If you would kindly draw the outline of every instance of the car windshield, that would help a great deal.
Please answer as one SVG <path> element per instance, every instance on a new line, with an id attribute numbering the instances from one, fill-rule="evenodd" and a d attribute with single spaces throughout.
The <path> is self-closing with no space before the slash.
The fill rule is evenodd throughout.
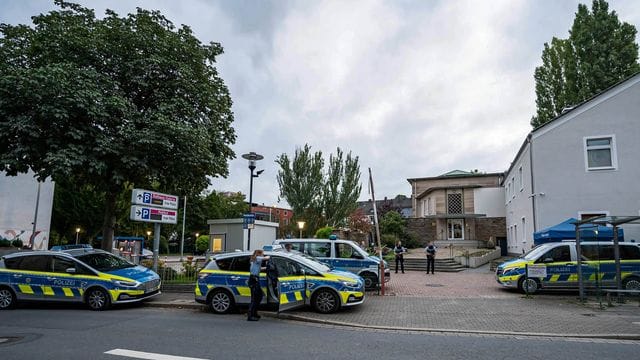
<path id="1" fill-rule="evenodd" d="M 328 272 L 332 269 L 325 264 L 322 263 L 310 256 L 302 253 L 297 253 L 293 257 L 301 263 L 309 267 L 314 270 L 323 273 Z"/>
<path id="2" fill-rule="evenodd" d="M 526 260 L 535 260 L 542 254 L 548 250 L 550 248 L 547 246 L 537 246 L 526 253 L 520 256 L 520 258 L 522 258 Z"/>
<path id="3" fill-rule="evenodd" d="M 106 253 L 96 253 L 86 254 L 76 257 L 81 261 L 92 267 L 97 270 L 103 272 L 111 271 L 131 267 L 135 267 L 136 265 L 131 263 L 124 259 L 105 252 Z"/>

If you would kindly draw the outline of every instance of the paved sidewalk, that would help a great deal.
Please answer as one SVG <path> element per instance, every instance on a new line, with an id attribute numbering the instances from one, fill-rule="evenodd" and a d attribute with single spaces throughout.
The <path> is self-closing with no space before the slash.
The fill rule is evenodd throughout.
<path id="1" fill-rule="evenodd" d="M 592 298 L 585 304 L 580 304 L 575 293 L 551 293 L 532 296 L 528 298 L 521 294 L 501 288 L 489 272 L 465 272 L 459 273 L 439 273 L 428 275 L 418 272 L 408 272 L 404 274 L 392 274 L 392 279 L 387 285 L 387 296 L 381 296 L 372 291 L 368 293 L 364 304 L 350 308 L 345 308 L 338 313 L 325 315 L 316 313 L 307 308 L 281 313 L 262 312 L 268 316 L 330 324 L 383 329 L 480 333 L 491 334 L 556 336 L 633 339 L 640 340 L 640 308 L 636 300 L 609 308 L 600 309 L 599 303 Z M 195 303 L 192 294 L 165 293 L 146 303 L 150 306 L 202 309 L 202 305 Z"/>

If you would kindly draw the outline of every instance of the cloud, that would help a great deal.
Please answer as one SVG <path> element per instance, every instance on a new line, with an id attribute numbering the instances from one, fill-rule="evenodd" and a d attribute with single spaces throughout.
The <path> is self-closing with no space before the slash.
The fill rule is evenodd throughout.
<path id="1" fill-rule="evenodd" d="M 233 148 L 239 156 L 230 162 L 229 179 L 213 179 L 213 189 L 249 192 L 249 169 L 241 154 L 254 151 L 266 156 L 257 166 L 265 171 L 254 183 L 254 201 L 271 205 L 277 202 L 276 157 L 283 153 L 291 154 L 306 143 L 328 155 L 338 146 L 359 156 L 366 198 L 367 167 L 373 168 L 377 197 L 411 194 L 407 178 L 439 175 L 452 169 L 492 171 L 505 171 L 530 129 L 529 120 L 535 109 L 533 70 L 539 64 L 543 44 L 554 36 L 567 37 L 579 1 L 390 1 L 376 0 L 354 1 L 166 1 L 81 1 L 101 15 L 106 7 L 114 8 L 121 14 L 134 11 L 136 6 L 160 10 L 176 24 L 188 24 L 203 42 L 221 42 L 226 52 L 218 60 L 219 71 L 232 93 L 238 139 Z M 29 16 L 52 8 L 51 3 L 39 1 L 0 2 L 0 22 L 28 22 Z M 633 0 L 609 1 L 623 21 L 640 26 L 640 4 Z"/>

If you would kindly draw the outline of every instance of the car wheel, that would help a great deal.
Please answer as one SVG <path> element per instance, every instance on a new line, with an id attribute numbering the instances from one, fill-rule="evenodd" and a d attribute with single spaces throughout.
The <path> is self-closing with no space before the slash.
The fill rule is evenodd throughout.
<path id="1" fill-rule="evenodd" d="M 525 283 L 525 277 L 521 277 L 519 281 L 518 282 L 518 289 L 523 293 L 533 294 L 537 292 L 539 290 L 540 286 L 539 282 L 537 279 L 533 278 L 527 278 Z M 526 285 L 526 289 L 525 291 L 525 287 Z"/>
<path id="2" fill-rule="evenodd" d="M 219 289 L 213 291 L 209 298 L 208 305 L 211 310 L 215 313 L 220 314 L 225 314 L 230 312 L 235 306 L 233 297 L 231 296 L 229 292 L 223 289 Z"/>
<path id="3" fill-rule="evenodd" d="M 86 302 L 91 310 L 98 311 L 102 311 L 108 309 L 110 305 L 110 299 L 108 293 L 104 290 L 100 288 L 92 288 L 88 290 L 86 297 Z"/>
<path id="4" fill-rule="evenodd" d="M 8 288 L 4 287 L 0 288 L 0 310 L 10 309 L 10 308 L 14 307 L 16 302 L 16 298 L 12 290 Z"/>
<path id="5" fill-rule="evenodd" d="M 640 278 L 632 277 L 633 278 L 628 278 L 624 280 L 623 285 L 623 289 L 628 290 L 640 290 Z"/>
<path id="6" fill-rule="evenodd" d="M 319 289 L 313 296 L 312 301 L 312 305 L 315 310 L 320 313 L 326 314 L 336 312 L 340 307 L 340 300 L 335 292 L 327 289 Z"/>
<path id="7" fill-rule="evenodd" d="M 377 288 L 378 283 L 378 279 L 376 275 L 369 273 L 367 273 L 362 275 L 365 285 L 365 289 L 373 289 Z"/>

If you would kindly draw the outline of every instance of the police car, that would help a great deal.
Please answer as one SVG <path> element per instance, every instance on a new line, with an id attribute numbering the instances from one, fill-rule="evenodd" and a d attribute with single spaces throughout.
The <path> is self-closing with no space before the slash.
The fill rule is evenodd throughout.
<path id="1" fill-rule="evenodd" d="M 287 239 L 275 240 L 273 246 L 283 246 L 286 244 L 291 244 L 293 250 L 303 253 L 312 257 L 318 261 L 327 265 L 331 268 L 350 272 L 359 275 L 364 279 L 366 289 L 373 289 L 377 288 L 379 283 L 380 261 L 379 257 L 371 256 L 354 242 L 350 240 L 340 240 L 335 235 L 331 235 L 329 239 Z M 387 262 L 383 260 L 385 269 L 384 274 L 385 283 L 390 280 L 390 269 Z"/>
<path id="2" fill-rule="evenodd" d="M 330 313 L 338 311 L 341 307 L 358 305 L 364 303 L 364 280 L 357 275 L 348 272 L 332 270 L 325 265 L 303 255 L 283 252 L 265 252 L 269 259 L 271 269 L 275 268 L 277 281 L 272 277 L 268 277 L 266 272 L 260 273 L 260 284 L 265 295 L 261 304 L 272 304 L 282 311 L 308 305 L 320 313 Z M 207 304 L 214 313 L 227 313 L 233 310 L 236 305 L 249 304 L 251 299 L 250 289 L 248 285 L 251 252 L 238 252 L 217 255 L 212 258 L 199 273 L 195 290 L 195 300 L 200 303 Z"/>
<path id="3" fill-rule="evenodd" d="M 93 310 L 105 310 L 112 304 L 128 303 L 141 301 L 159 294 L 160 280 L 158 274 L 144 267 L 135 265 L 121 258 L 101 250 L 87 249 L 78 249 L 58 252 L 54 251 L 38 251 L 14 253 L 0 257 L 0 309 L 12 308 L 19 300 L 84 302 Z"/>
<path id="4" fill-rule="evenodd" d="M 520 257 L 500 264 L 496 270 L 496 279 L 498 283 L 506 287 L 516 288 L 522 292 L 533 293 L 541 289 L 574 289 L 578 288 L 577 254 L 575 241 L 564 241 L 553 243 L 546 243 L 536 247 Z M 615 288 L 617 283 L 616 278 L 615 250 L 612 242 L 590 242 L 580 243 L 583 284 L 586 288 Z M 634 243 L 620 243 L 618 249 L 620 258 L 621 284 L 624 290 L 640 290 L 640 247 Z M 533 276 L 525 277 L 525 272 L 528 267 L 536 268 L 542 271 L 542 276 Z"/>

